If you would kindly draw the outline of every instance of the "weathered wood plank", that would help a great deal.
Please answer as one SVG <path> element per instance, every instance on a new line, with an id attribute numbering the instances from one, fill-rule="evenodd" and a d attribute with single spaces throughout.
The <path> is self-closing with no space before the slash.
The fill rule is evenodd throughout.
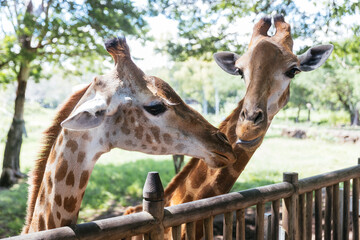
<path id="1" fill-rule="evenodd" d="M 203 220 L 204 228 L 204 234 L 205 240 L 213 240 L 214 236 L 213 238 L 213 216 L 211 216 Z"/>
<path id="2" fill-rule="evenodd" d="M 331 186 L 327 187 L 326 186 L 326 190 L 325 207 L 325 214 L 324 221 L 325 219 L 324 234 L 324 238 L 330 240 L 331 238 L 332 220 L 332 215 L 333 197 L 333 187 Z"/>
<path id="3" fill-rule="evenodd" d="M 187 240 L 195 240 L 195 226 L 196 226 L 195 222 L 188 222 L 190 223 L 186 223 L 186 234 Z"/>
<path id="4" fill-rule="evenodd" d="M 306 193 L 306 238 L 307 240 L 311 240 L 312 238 L 312 226 L 313 208 L 313 191 Z"/>
<path id="5" fill-rule="evenodd" d="M 355 240 L 359 240 L 359 178 L 354 178 L 353 181 L 353 209 L 352 207 L 353 213 L 352 211 L 353 219 L 353 239 Z"/>
<path id="6" fill-rule="evenodd" d="M 245 240 L 245 209 L 241 209 L 236 211 L 236 240 Z"/>
<path id="7" fill-rule="evenodd" d="M 263 240 L 264 238 L 264 222 L 265 204 L 263 203 L 259 203 L 261 204 L 257 204 L 256 209 L 257 214 L 256 215 L 256 222 L 255 226 L 256 230 L 256 240 Z"/>
<path id="8" fill-rule="evenodd" d="M 297 215 L 297 210 L 296 206 L 297 206 L 298 197 L 297 193 L 294 193 L 294 194 L 287 198 L 283 198 L 283 227 L 286 233 L 286 239 L 297 239 L 298 235 L 298 226 L 296 217 Z M 296 189 L 298 185 L 298 174 L 296 173 L 284 173 L 283 176 L 283 181 L 286 182 L 292 183 L 294 187 L 294 189 Z"/>
<path id="9" fill-rule="evenodd" d="M 276 200 L 276 199 L 289 197 L 295 191 L 291 184 L 285 182 L 283 183 L 275 184 L 243 191 L 226 194 L 196 201 L 173 206 L 165 208 L 163 223 L 165 228 L 182 224 L 182 223 L 190 221 L 195 221 L 207 218 L 208 216 L 221 214 L 225 211 L 234 211 L 252 206 L 257 204 L 260 202 L 266 202 Z"/>
<path id="10" fill-rule="evenodd" d="M 176 226 L 172 227 L 172 236 L 173 240 L 181 240 L 181 225 Z"/>
<path id="11" fill-rule="evenodd" d="M 271 240 L 272 238 L 272 214 L 270 213 L 265 213 L 264 216 L 264 238 L 262 239 L 267 240 Z"/>
<path id="12" fill-rule="evenodd" d="M 276 240 L 280 239 L 279 238 L 279 229 L 280 215 L 279 211 L 280 205 L 280 199 L 279 199 L 272 202 L 271 215 L 272 215 L 271 218 L 271 239 Z"/>
<path id="13" fill-rule="evenodd" d="M 299 180 L 299 194 L 305 193 L 311 191 L 315 189 L 319 189 L 324 187 L 331 186 L 339 182 L 343 182 L 354 178 L 359 178 L 360 172 L 360 165 L 356 165 L 356 166 L 343 169 L 331 172 L 318 175 L 312 177 L 306 178 Z"/>
<path id="14" fill-rule="evenodd" d="M 343 206 L 343 217 L 342 222 L 343 220 L 342 239 L 345 240 L 349 240 L 349 230 L 350 218 L 349 214 L 350 208 L 350 180 L 344 182 L 344 187 Z"/>
<path id="15" fill-rule="evenodd" d="M 301 194 L 300 196 L 299 194 L 299 205 L 298 214 L 299 232 L 299 239 L 301 240 L 305 240 L 306 236 L 306 204 L 305 194 Z"/>
<path id="16" fill-rule="evenodd" d="M 333 240 L 340 240 L 341 238 L 341 230 L 340 213 L 340 208 L 339 189 L 339 184 L 335 184 L 333 187 Z"/>
<path id="17" fill-rule="evenodd" d="M 224 219 L 223 224 L 224 222 L 223 229 L 223 239 L 226 240 L 232 240 L 233 222 L 233 213 L 231 212 L 226 212 L 228 213 L 224 213 Z"/>
<path id="18" fill-rule="evenodd" d="M 317 240 L 321 240 L 322 238 L 322 191 L 321 189 L 317 189 L 316 191 L 315 189 L 315 239 Z"/>

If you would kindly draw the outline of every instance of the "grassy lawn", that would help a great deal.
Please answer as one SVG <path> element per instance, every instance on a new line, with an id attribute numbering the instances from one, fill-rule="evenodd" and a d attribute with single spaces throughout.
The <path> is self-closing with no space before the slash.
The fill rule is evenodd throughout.
<path id="1" fill-rule="evenodd" d="M 360 154 L 359 144 L 340 144 L 333 141 L 327 141 L 316 139 L 304 139 L 304 140 L 284 138 L 280 136 L 280 129 L 271 127 L 262 145 L 257 151 L 234 186 L 233 191 L 241 190 L 282 181 L 282 173 L 292 171 L 299 172 L 299 178 L 308 177 L 314 175 L 355 165 Z M 148 171 L 158 171 L 165 187 L 174 175 L 174 170 L 171 156 L 153 156 L 135 152 L 130 152 L 116 149 L 101 157 L 94 169 L 85 195 L 80 214 L 80 222 L 91 220 L 113 209 L 117 206 L 125 206 L 141 201 L 142 187 Z M 25 215 L 27 192 L 27 185 L 25 180 L 9 190 L 0 190 L 0 237 L 18 234 L 21 230 Z M 33 105 L 28 105 L 26 114 L 28 138 L 24 139 L 21 156 L 21 167 L 24 172 L 28 172 L 33 165 L 39 146 L 39 139 L 44 128 L 49 124 L 54 112 L 53 110 L 43 109 Z M 5 134 L 10 123 L 10 119 L 0 119 L 0 153 L 0 165 L 3 155 Z M 216 123 L 220 120 L 212 120 Z"/>

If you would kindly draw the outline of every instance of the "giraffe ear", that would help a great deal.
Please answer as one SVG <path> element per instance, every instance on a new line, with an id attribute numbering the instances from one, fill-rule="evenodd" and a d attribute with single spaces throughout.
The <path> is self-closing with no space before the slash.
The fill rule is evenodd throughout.
<path id="1" fill-rule="evenodd" d="M 240 74 L 238 70 L 235 66 L 235 62 L 241 57 L 235 53 L 229 52 L 217 52 L 219 53 L 215 53 L 213 56 L 217 64 L 226 72 L 233 75 L 238 75 Z"/>
<path id="2" fill-rule="evenodd" d="M 319 67 L 323 64 L 324 64 L 332 52 L 334 47 L 333 45 L 329 44 L 327 45 L 320 45 L 313 47 L 309 49 L 303 54 L 299 56 L 298 56 L 300 63 L 300 70 L 303 71 L 311 71 Z"/>
<path id="3" fill-rule="evenodd" d="M 90 100 L 83 103 L 72 113 L 71 113 L 69 117 L 62 122 L 61 125 L 64 128 L 72 130 L 84 130 L 93 128 L 97 127 L 104 121 L 107 110 L 107 105 L 105 100 L 101 98 L 97 98 Z"/>

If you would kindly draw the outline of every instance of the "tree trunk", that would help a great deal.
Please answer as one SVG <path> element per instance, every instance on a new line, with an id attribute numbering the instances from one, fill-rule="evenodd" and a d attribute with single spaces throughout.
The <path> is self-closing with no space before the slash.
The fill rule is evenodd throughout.
<path id="1" fill-rule="evenodd" d="M 358 126 L 360 125 L 359 118 L 359 111 L 356 107 L 355 109 L 351 114 L 351 126 Z"/>
<path id="2" fill-rule="evenodd" d="M 13 119 L 12 123 L 7 136 L 7 140 L 5 148 L 3 164 L 3 169 L 0 180 L 0 186 L 9 187 L 16 183 L 18 178 L 26 176 L 20 172 L 20 163 L 19 159 L 21 146 L 22 142 L 22 137 L 24 126 L 24 120 L 23 118 L 24 108 L 26 87 L 30 72 L 30 67 L 29 62 L 23 62 L 20 67 L 20 69 L 17 77 L 18 85 L 15 102 L 15 107 Z"/>
<path id="3" fill-rule="evenodd" d="M 183 161 L 184 161 L 184 155 L 175 155 L 171 156 L 173 157 L 174 166 L 175 170 L 175 174 L 179 173 L 181 169 Z"/>
<path id="4" fill-rule="evenodd" d="M 301 111 L 300 106 L 298 106 L 297 116 L 295 120 L 296 124 L 297 123 L 301 120 L 299 120 L 300 116 L 300 109 Z"/>
<path id="5" fill-rule="evenodd" d="M 219 88 L 215 87 L 215 113 L 217 117 L 219 115 L 220 101 L 218 89 Z"/>
<path id="6" fill-rule="evenodd" d="M 206 115 L 207 115 L 208 111 L 207 112 L 208 108 L 208 103 L 206 99 L 206 95 L 205 86 L 203 86 L 203 106 L 202 104 L 203 110 L 203 114 Z"/>

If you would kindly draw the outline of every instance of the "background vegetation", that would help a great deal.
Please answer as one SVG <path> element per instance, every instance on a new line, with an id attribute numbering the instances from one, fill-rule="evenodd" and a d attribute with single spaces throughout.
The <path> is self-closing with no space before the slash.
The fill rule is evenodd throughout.
<path id="1" fill-rule="evenodd" d="M 155 47 L 157 53 L 167 57 L 167 62 L 163 66 L 151 67 L 141 65 L 142 52 L 137 54 L 135 60 L 141 68 L 147 67 L 146 73 L 155 75 L 164 79 L 191 105 L 206 116 L 213 124 L 218 125 L 235 107 L 246 91 L 242 79 L 224 73 L 212 60 L 212 54 L 217 51 L 234 51 L 242 55 L 252 33 L 244 30 L 245 20 L 253 24 L 266 14 L 283 13 L 292 26 L 296 54 L 300 54 L 313 45 L 330 42 L 335 45 L 335 50 L 324 66 L 313 72 L 300 74 L 291 82 L 291 98 L 287 106 L 276 116 L 263 144 L 257 151 L 231 191 L 235 191 L 282 181 L 282 171 L 297 171 L 301 178 L 354 165 L 360 155 L 359 144 L 345 143 L 337 136 L 344 131 L 359 136 L 360 82 L 360 28 L 358 23 L 360 7 L 359 1 L 293 1 L 234 1 L 204 1 L 157 0 L 139 1 L 122 0 L 116 1 L 95 1 L 91 0 L 73 1 L 27 1 L 7 0 L 0 3 L 0 156 L 3 156 L 9 128 L 19 116 L 16 112 L 16 100 L 19 94 L 18 88 L 25 80 L 26 100 L 21 117 L 24 121 L 26 131 L 20 154 L 21 163 L 18 170 L 27 174 L 33 165 L 39 148 L 41 132 L 46 128 L 54 114 L 56 107 L 72 92 L 73 87 L 90 82 L 94 76 L 106 72 L 111 66 L 111 60 L 102 47 L 104 38 L 124 34 L 131 40 Z M 86 221 L 121 213 L 125 206 L 137 204 L 141 200 L 142 186 L 148 171 L 159 171 L 165 187 L 175 174 L 171 156 L 153 156 L 116 149 L 101 157 L 94 169 L 82 205 L 79 222 Z M 10 189 L 0 189 L 0 237 L 18 234 L 23 224 L 26 209 L 27 187 L 26 179 L 22 179 Z M 176 22 L 176 35 L 157 36 L 152 32 L 151 17 L 164 16 Z M 280 136 L 283 128 L 299 128 L 307 130 L 308 139 L 291 139 Z M 28 69 L 27 78 L 20 77 L 24 63 Z"/>

